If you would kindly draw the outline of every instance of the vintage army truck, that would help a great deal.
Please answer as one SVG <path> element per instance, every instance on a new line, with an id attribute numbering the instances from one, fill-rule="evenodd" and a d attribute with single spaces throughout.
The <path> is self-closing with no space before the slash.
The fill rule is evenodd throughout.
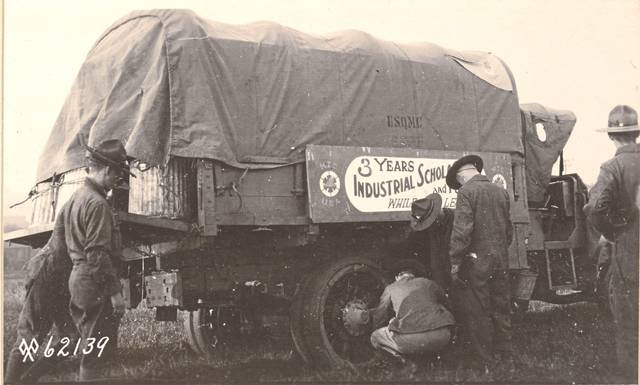
<path id="1" fill-rule="evenodd" d="M 124 291 L 131 308 L 143 301 L 155 308 L 157 320 L 177 321 L 178 311 L 185 311 L 186 334 L 194 350 L 205 355 L 214 352 L 219 339 L 254 328 L 269 314 L 288 314 L 292 339 L 299 354 L 312 365 L 323 367 L 367 360 L 371 355 L 367 335 L 351 335 L 343 325 L 342 310 L 350 301 L 363 300 L 372 307 L 399 264 L 411 263 L 429 275 L 429 256 L 405 246 L 412 201 L 434 191 L 442 194 L 445 207 L 455 207 L 456 192 L 445 186 L 446 169 L 460 156 L 474 152 L 484 158 L 486 175 L 509 192 L 515 233 L 509 256 L 516 305 L 524 306 L 530 298 L 564 303 L 594 298 L 597 265 L 588 246 L 582 205 L 588 200 L 585 186 L 576 174 L 551 176 L 576 120 L 571 112 L 548 109 L 537 104 L 520 105 L 512 74 L 502 61 L 490 53 L 452 51 L 430 43 L 394 44 L 354 30 L 318 37 L 266 22 L 235 26 L 205 20 L 189 11 L 158 10 L 135 12 L 118 21 L 100 37 L 87 56 L 40 157 L 37 181 L 28 201 L 33 205 L 30 227 L 6 236 L 7 240 L 39 247 L 49 236 L 55 214 L 83 180 L 85 144 L 120 138 L 137 161 L 128 191 L 115 191 L 111 197 L 125 242 L 122 258 Z"/>

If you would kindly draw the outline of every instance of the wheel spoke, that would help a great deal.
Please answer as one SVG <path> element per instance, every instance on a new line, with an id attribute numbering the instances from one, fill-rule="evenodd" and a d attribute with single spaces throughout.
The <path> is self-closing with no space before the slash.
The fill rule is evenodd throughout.
<path id="1" fill-rule="evenodd" d="M 366 360 L 367 359 L 371 357 L 372 349 L 369 339 L 370 338 L 358 338 L 356 344 L 358 348 L 355 350 L 359 353 L 358 356 L 358 361 Z"/>
<path id="2" fill-rule="evenodd" d="M 351 275 L 347 277 L 346 282 L 346 289 L 344 294 L 347 296 L 348 296 L 351 291 L 352 287 L 352 280 L 351 282 L 352 277 Z"/>
<path id="3" fill-rule="evenodd" d="M 330 334 L 328 331 L 327 336 L 327 337 L 329 341 L 332 346 L 336 346 L 339 341 L 339 340 L 336 333 L 331 332 Z"/>
<path id="4" fill-rule="evenodd" d="M 341 343 L 339 355 L 344 358 L 347 358 L 347 356 L 349 348 L 349 344 L 347 340 L 342 340 Z"/>
<path id="5" fill-rule="evenodd" d="M 353 299 L 359 298 L 358 297 L 359 292 L 360 294 L 360 286 L 358 285 L 356 286 L 355 287 L 355 288 L 353 292 Z"/>
<path id="6" fill-rule="evenodd" d="M 346 346 L 345 350 L 345 354 L 343 357 L 347 360 L 351 362 L 353 362 L 353 346 L 349 341 L 345 340 L 345 344 Z"/>

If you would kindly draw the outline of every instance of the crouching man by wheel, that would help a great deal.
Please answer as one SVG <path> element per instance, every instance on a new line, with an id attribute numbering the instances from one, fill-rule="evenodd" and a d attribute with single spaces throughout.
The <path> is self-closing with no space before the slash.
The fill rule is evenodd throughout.
<path id="1" fill-rule="evenodd" d="M 397 274 L 394 282 L 387 286 L 381 296 L 379 306 L 369 311 L 375 329 L 370 338 L 373 347 L 399 357 L 406 355 L 417 355 L 440 352 L 451 343 L 451 328 L 455 323 L 453 316 L 443 305 L 445 298 L 443 290 L 433 281 L 426 278 L 416 277 L 413 271 L 405 269 Z"/>

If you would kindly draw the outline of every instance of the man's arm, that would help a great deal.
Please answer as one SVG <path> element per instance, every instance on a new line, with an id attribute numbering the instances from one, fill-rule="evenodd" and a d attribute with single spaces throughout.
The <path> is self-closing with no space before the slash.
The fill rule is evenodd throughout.
<path id="1" fill-rule="evenodd" d="M 113 225 L 113 221 L 109 207 L 106 203 L 100 202 L 94 202 L 87 207 L 85 219 L 86 231 L 86 239 L 85 250 L 88 266 L 90 267 L 92 277 L 99 285 L 103 286 L 104 294 L 108 296 L 112 296 L 121 292 L 121 287 L 116 269 L 112 261 L 111 248 Z"/>
<path id="2" fill-rule="evenodd" d="M 390 293 L 387 286 L 384 290 L 381 296 L 378 306 L 370 311 L 370 315 L 373 321 L 374 328 L 380 327 L 388 321 L 390 314 L 393 310 L 392 305 Z"/>
<path id="3" fill-rule="evenodd" d="M 590 212 L 589 218 L 596 229 L 610 241 L 614 241 L 615 235 L 615 231 L 618 227 L 626 225 L 623 216 L 616 216 L 616 202 L 620 202 L 620 198 L 618 192 L 620 188 L 616 179 L 612 177 L 604 187 L 595 201 L 595 205 Z"/>
<path id="4" fill-rule="evenodd" d="M 604 165 L 600 167 L 600 171 L 596 182 L 593 187 L 589 191 L 589 202 L 582 208 L 585 214 L 590 217 L 592 212 L 596 205 L 596 202 L 605 188 L 613 177 L 610 171 Z"/>
<path id="5" fill-rule="evenodd" d="M 471 243 L 471 238 L 474 227 L 474 214 L 468 198 L 463 194 L 458 193 L 452 228 L 449 253 L 452 265 L 459 265 L 462 261 L 462 257 L 467 250 Z"/>

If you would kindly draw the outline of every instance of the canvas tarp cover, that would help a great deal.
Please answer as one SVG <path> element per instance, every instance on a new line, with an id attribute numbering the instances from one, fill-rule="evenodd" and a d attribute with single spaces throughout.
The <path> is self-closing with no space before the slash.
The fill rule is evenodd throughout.
<path id="1" fill-rule="evenodd" d="M 576 123 L 576 117 L 571 111 L 556 110 L 534 103 L 521 105 L 523 123 L 525 130 L 525 139 L 527 198 L 529 202 L 544 202 L 547 188 L 551 178 L 553 166 L 566 144 Z M 545 134 L 544 141 L 538 136 L 536 125 L 540 125 Z"/>
<path id="2" fill-rule="evenodd" d="M 305 145 L 310 144 L 385 147 L 409 147 L 444 150 L 523 152 L 517 96 L 507 68 L 495 56 L 485 53 L 458 53 L 427 43 L 401 45 L 376 39 L 362 32 L 344 31 L 324 36 L 312 36 L 269 22 L 235 26 L 204 20 L 189 10 L 136 11 L 115 23 L 93 46 L 80 70 L 39 160 L 38 181 L 84 165 L 85 144 L 95 145 L 102 140 L 116 138 L 123 141 L 129 154 L 151 165 L 165 164 L 171 156 L 215 159 L 237 167 L 268 167 L 273 158 L 282 164 L 303 161 Z"/>

